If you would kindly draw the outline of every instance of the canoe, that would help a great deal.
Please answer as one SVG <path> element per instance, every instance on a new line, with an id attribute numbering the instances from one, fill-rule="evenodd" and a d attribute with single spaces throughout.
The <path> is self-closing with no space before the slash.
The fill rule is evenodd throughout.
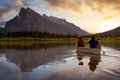
<path id="1" fill-rule="evenodd" d="M 92 48 L 80 47 L 76 47 L 76 52 L 79 53 L 79 52 L 84 53 L 91 53 L 96 54 L 100 54 L 101 50 L 102 49 L 96 48 Z"/>

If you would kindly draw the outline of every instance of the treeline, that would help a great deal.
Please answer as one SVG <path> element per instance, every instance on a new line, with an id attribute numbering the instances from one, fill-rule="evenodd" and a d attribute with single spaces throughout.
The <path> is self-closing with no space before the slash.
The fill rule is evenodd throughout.
<path id="1" fill-rule="evenodd" d="M 0 38 L 12 38 L 25 37 L 38 38 L 75 38 L 78 36 L 74 34 L 74 35 L 69 34 L 65 35 L 52 33 L 44 32 L 33 32 L 29 31 L 31 32 L 25 32 L 27 31 L 21 32 L 22 31 L 18 32 L 10 32 L 4 33 L 0 33 Z"/>

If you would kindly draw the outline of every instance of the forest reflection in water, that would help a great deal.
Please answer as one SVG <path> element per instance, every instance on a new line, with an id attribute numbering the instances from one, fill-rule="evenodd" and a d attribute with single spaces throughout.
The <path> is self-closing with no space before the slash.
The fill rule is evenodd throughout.
<path id="1" fill-rule="evenodd" d="M 64 55 L 66 50 L 67 50 L 69 49 L 65 46 L 73 46 L 73 43 L 68 43 L 70 42 L 64 43 L 61 42 L 59 43 L 44 42 L 39 44 L 34 44 L 34 43 L 30 45 L 14 45 L 16 44 L 10 45 L 0 45 L 0 53 L 5 53 L 6 58 L 10 61 L 14 63 L 18 66 L 19 66 L 22 72 L 30 72 L 35 68 L 41 65 L 43 65 L 49 62 L 49 61 L 53 61 L 59 59 L 58 57 L 61 57 L 61 55 Z"/>
<path id="2" fill-rule="evenodd" d="M 2 45 L 0 45 L 0 79 L 5 80 L 14 80 L 12 79 L 19 80 L 63 80 L 102 80 L 100 79 L 107 80 L 117 80 L 120 78 L 119 74 L 120 74 L 119 68 L 120 64 L 120 45 L 118 44 L 104 44 L 102 48 L 106 52 L 103 56 L 103 54 L 99 55 L 86 54 L 82 53 L 76 53 L 75 49 L 75 45 L 76 44 L 67 42 L 65 43 L 57 43 L 45 42 L 43 43 L 38 44 L 34 43 L 30 43 L 30 45 L 22 45 L 16 44 L 18 45 L 13 44 L 12 46 L 12 44 L 6 45 L 8 44 Z"/>

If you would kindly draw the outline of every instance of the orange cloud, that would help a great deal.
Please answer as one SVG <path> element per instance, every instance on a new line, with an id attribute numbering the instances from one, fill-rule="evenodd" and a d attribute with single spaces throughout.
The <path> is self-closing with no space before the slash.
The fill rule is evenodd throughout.
<path id="1" fill-rule="evenodd" d="M 58 9 L 62 9 L 71 10 L 77 12 L 81 12 L 82 8 L 83 7 L 79 6 L 83 4 L 78 1 L 80 0 L 44 0 L 46 1 L 54 8 Z"/>
<path id="2" fill-rule="evenodd" d="M 93 12 L 97 12 L 99 14 L 103 15 L 104 14 L 108 14 L 106 15 L 108 16 L 103 18 L 109 19 L 110 18 L 114 18 L 114 15 L 115 17 L 117 13 L 117 17 L 119 13 L 120 15 L 120 0 L 44 0 L 47 1 L 53 8 L 62 9 L 66 9 L 67 11 L 67 9 L 75 12 L 81 14 L 79 13 L 84 13 L 84 10 L 85 12 L 88 8 L 91 12 L 95 13 Z M 112 17 L 111 15 L 112 12 Z"/>

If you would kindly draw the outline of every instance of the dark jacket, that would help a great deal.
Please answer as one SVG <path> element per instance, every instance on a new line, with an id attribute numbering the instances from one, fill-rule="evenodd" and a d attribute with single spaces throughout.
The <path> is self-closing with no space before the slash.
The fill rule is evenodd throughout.
<path id="1" fill-rule="evenodd" d="M 96 40 L 90 40 L 89 43 L 90 44 L 90 48 L 98 48 L 98 41 Z"/>

